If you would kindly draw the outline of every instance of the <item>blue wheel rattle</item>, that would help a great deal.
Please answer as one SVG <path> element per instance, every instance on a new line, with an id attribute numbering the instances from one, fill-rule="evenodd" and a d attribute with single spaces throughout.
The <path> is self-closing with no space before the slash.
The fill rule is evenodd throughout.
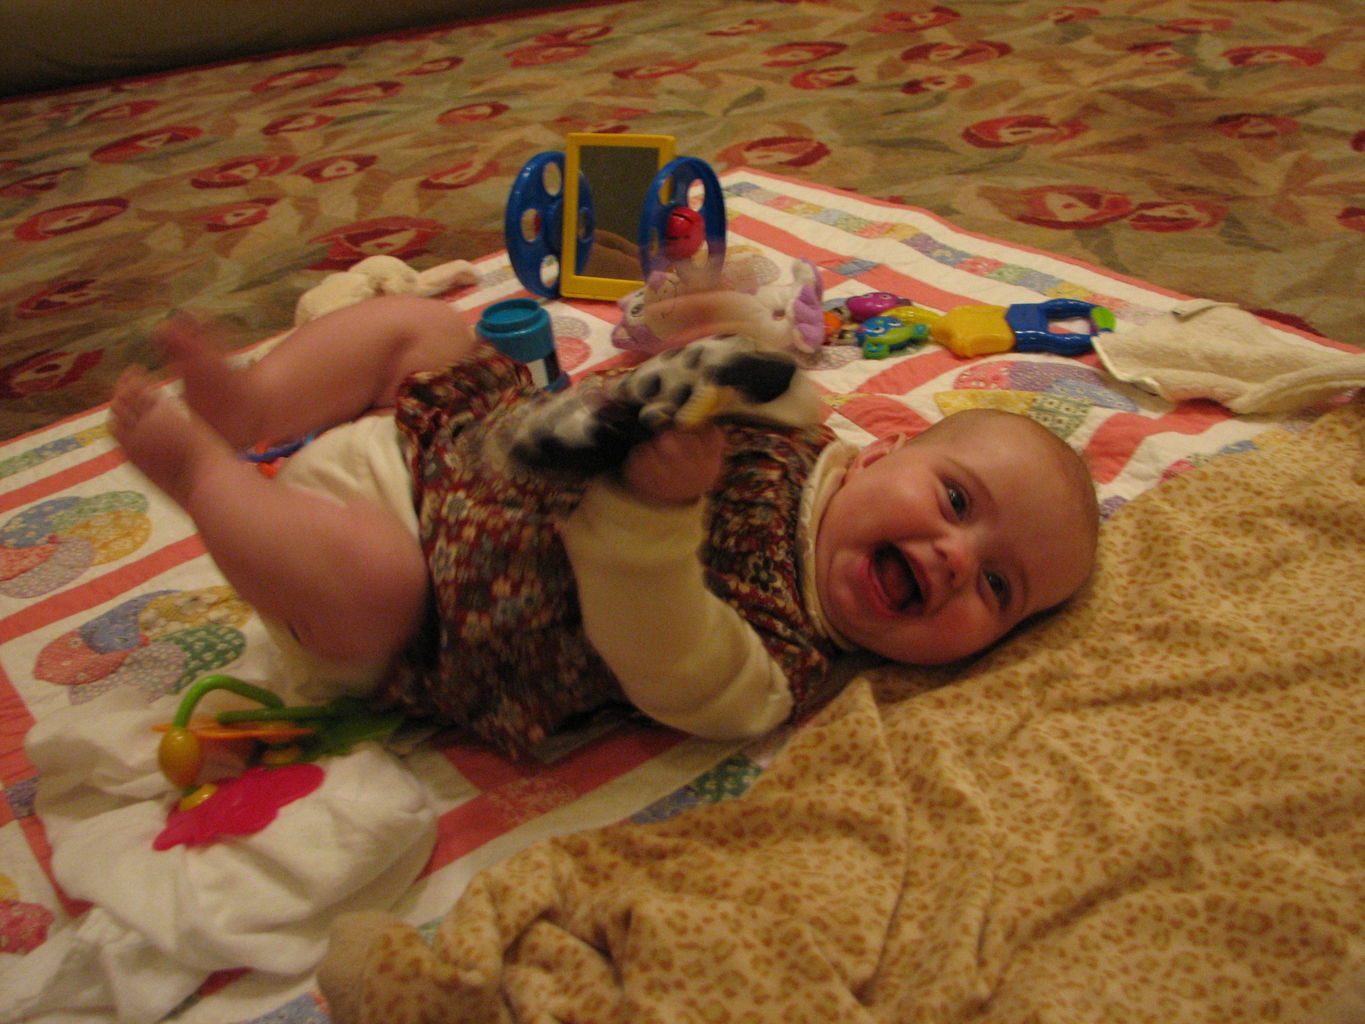
<path id="1" fill-rule="evenodd" d="M 711 167 L 698 157 L 677 157 L 664 166 L 655 177 L 647 194 L 641 214 L 639 244 L 642 276 L 647 280 L 651 273 L 694 258 L 704 242 L 710 268 L 717 274 L 724 262 L 726 243 L 726 219 L 724 197 L 719 181 Z"/>
<path id="2" fill-rule="evenodd" d="M 564 157 L 562 152 L 547 152 L 535 156 L 523 166 L 513 183 L 504 217 L 504 234 L 509 258 L 518 279 L 528 291 L 545 298 L 559 298 L 559 263 L 562 255 Z M 578 234 L 575 273 L 583 272 L 595 236 L 592 197 L 586 177 L 580 172 L 578 181 L 579 208 L 577 216 Z"/>

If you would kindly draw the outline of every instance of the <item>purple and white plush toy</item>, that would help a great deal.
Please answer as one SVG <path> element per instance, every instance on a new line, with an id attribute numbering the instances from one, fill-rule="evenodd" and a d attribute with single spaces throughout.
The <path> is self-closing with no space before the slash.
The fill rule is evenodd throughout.
<path id="1" fill-rule="evenodd" d="M 618 348 L 656 353 L 682 346 L 698 338 L 728 334 L 741 335 L 773 351 L 816 352 L 823 344 L 825 332 L 822 303 L 823 285 L 816 267 L 802 258 L 792 261 L 790 280 L 782 281 L 780 271 L 767 257 L 752 253 L 731 253 L 719 277 L 707 272 L 693 272 L 686 264 L 651 274 L 645 286 L 617 301 L 623 315 L 611 338 Z"/>

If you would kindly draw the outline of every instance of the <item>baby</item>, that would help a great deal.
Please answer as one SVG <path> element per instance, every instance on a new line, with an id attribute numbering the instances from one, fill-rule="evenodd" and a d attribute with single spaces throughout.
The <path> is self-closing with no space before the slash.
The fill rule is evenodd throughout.
<path id="1" fill-rule="evenodd" d="M 162 342 L 183 379 L 188 414 L 135 369 L 120 379 L 111 404 L 111 429 L 131 461 L 190 515 L 220 570 L 245 600 L 312 654 L 360 674 L 377 699 L 455 723 L 507 751 L 523 751 L 582 711 L 624 700 L 661 722 L 707 738 L 759 736 L 821 700 L 837 654 L 857 647 L 909 664 L 942 664 L 982 651 L 1025 620 L 1070 598 L 1091 572 L 1098 521 L 1093 487 L 1081 459 L 1049 431 L 1023 416 L 983 410 L 957 413 L 912 439 L 895 435 L 854 450 L 823 427 L 800 429 L 735 424 L 663 431 L 633 448 L 616 472 L 531 471 L 508 456 L 508 437 L 541 395 L 524 367 L 484 347 L 465 321 L 443 301 L 397 296 L 370 300 L 309 322 L 249 369 L 236 368 L 202 327 L 181 319 L 161 331 Z M 263 440 L 300 436 L 341 422 L 293 457 L 273 482 L 240 457 L 239 450 Z"/>

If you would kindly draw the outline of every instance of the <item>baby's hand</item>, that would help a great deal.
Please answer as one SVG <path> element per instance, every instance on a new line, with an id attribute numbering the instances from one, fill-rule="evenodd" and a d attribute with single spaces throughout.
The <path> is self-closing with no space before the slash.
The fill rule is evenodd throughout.
<path id="1" fill-rule="evenodd" d="M 724 433 L 712 423 L 696 430 L 667 429 L 632 449 L 621 469 L 624 485 L 639 500 L 660 505 L 686 505 L 698 500 L 715 486 L 721 473 L 726 444 Z"/>

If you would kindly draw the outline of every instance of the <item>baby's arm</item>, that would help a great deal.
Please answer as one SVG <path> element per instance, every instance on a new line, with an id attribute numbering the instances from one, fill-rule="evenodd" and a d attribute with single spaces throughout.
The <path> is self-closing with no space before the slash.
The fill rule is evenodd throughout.
<path id="1" fill-rule="evenodd" d="M 724 739 L 761 735 L 782 723 L 791 712 L 792 698 L 786 676 L 739 613 L 707 589 L 698 552 L 703 542 L 703 506 L 695 499 L 708 488 L 720 466 L 720 449 L 715 449 L 714 470 L 705 468 L 717 439 L 671 431 L 634 453 L 623 470 L 624 486 L 604 477 L 592 482 L 577 512 L 562 526 L 562 535 L 574 568 L 586 634 L 638 709 L 664 723 L 705 738 Z M 698 459 L 681 458 L 688 450 L 701 453 Z M 677 473 L 666 470 L 677 456 Z"/>

